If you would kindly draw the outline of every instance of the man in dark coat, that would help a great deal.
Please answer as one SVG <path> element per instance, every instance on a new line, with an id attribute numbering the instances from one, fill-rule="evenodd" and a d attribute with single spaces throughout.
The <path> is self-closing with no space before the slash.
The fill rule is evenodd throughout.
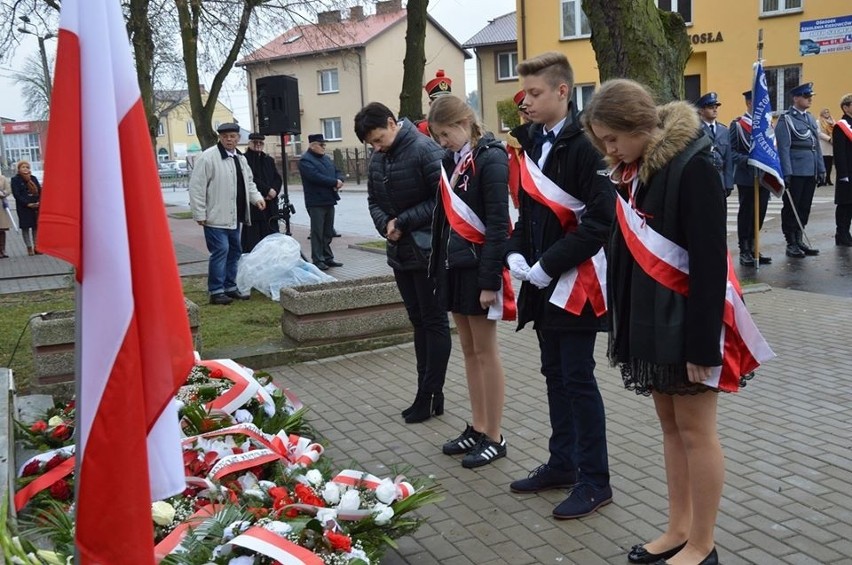
<path id="1" fill-rule="evenodd" d="M 451 347 L 451 341 L 446 307 L 436 295 L 433 280 L 428 277 L 427 268 L 431 250 L 431 223 L 441 171 L 441 163 L 444 151 L 434 140 L 421 134 L 407 118 L 398 122 L 391 109 L 375 101 L 361 109 L 355 118 L 355 133 L 361 141 L 371 145 L 374 151 L 370 160 L 368 174 L 368 204 L 370 213 L 378 233 L 387 239 L 387 262 L 393 269 L 396 282 L 413 328 L 418 378 L 418 399 L 429 398 L 431 414 L 440 415 L 443 410 L 443 388 Z M 408 424 L 420 421 L 408 418 Z"/>
<path id="2" fill-rule="evenodd" d="M 813 83 L 805 83 L 790 90 L 793 100 L 793 105 L 779 116 L 775 131 L 778 150 L 785 182 L 786 193 L 783 200 L 782 215 L 782 228 L 787 244 L 785 253 L 789 257 L 799 258 L 818 255 L 820 250 L 811 247 L 804 242 L 802 229 L 807 225 L 817 182 L 825 177 L 825 166 L 819 142 L 819 127 L 814 117 L 808 112 L 814 95 Z"/>
<path id="3" fill-rule="evenodd" d="M 326 142 L 322 134 L 312 134 L 308 136 L 309 146 L 299 161 L 299 169 L 303 185 L 305 205 L 311 222 L 311 260 L 319 269 L 324 271 L 331 267 L 339 267 L 343 264 L 335 260 L 330 246 L 334 233 L 334 213 L 338 198 L 338 192 L 343 186 L 343 174 L 336 167 L 330 157 L 325 154 Z"/>
<path id="4" fill-rule="evenodd" d="M 273 233 L 279 233 L 277 199 L 279 190 L 282 184 L 282 178 L 278 171 L 273 158 L 264 152 L 265 136 L 259 133 L 251 133 L 249 137 L 249 145 L 244 155 L 253 173 L 255 185 L 266 201 L 267 207 L 263 210 L 251 207 L 251 225 L 243 224 L 241 239 L 242 248 L 244 253 L 251 252 L 257 244 L 265 237 Z"/>
<path id="5" fill-rule="evenodd" d="M 760 254 L 759 259 L 754 256 L 754 189 L 755 167 L 747 165 L 752 141 L 752 91 L 743 92 L 747 111 L 732 121 L 728 132 L 732 158 L 734 165 L 734 181 L 737 187 L 739 206 L 737 221 L 737 229 L 739 248 L 739 261 L 742 266 L 754 266 L 757 259 L 761 265 L 771 263 L 771 257 Z M 767 210 L 770 193 L 768 188 L 761 186 L 759 190 L 759 229 L 762 229 Z"/>
<path id="6" fill-rule="evenodd" d="M 563 284 L 562 277 L 599 254 L 611 231 L 615 209 L 615 188 L 605 174 L 606 167 L 601 156 L 583 133 L 572 98 L 573 72 L 564 54 L 549 52 L 517 65 L 526 95 L 524 101 L 530 122 L 512 131 L 531 161 L 529 169 L 537 168 L 551 181 L 566 194 L 562 199 L 575 201 L 580 221 L 566 228 L 542 191 L 522 183 L 519 198 L 519 217 L 507 247 L 506 261 L 513 275 L 523 281 L 518 301 L 519 329 L 533 321 L 541 350 L 542 372 L 546 380 L 551 430 L 548 461 L 531 472 L 527 478 L 511 482 L 512 492 L 533 493 L 545 490 L 571 488 L 569 496 L 552 511 L 556 519 L 578 518 L 592 513 L 612 500 L 606 439 L 604 406 L 594 373 L 594 349 L 597 332 L 606 330 L 606 312 L 600 285 L 595 300 L 586 300 L 580 305 L 554 304 L 556 287 Z"/>
<path id="7" fill-rule="evenodd" d="M 835 196 L 836 212 L 836 246 L 852 247 L 852 233 L 850 233 L 850 224 L 852 224 L 852 92 L 842 97 L 840 104 L 843 115 L 835 124 L 832 133 L 832 142 L 836 172 Z"/>

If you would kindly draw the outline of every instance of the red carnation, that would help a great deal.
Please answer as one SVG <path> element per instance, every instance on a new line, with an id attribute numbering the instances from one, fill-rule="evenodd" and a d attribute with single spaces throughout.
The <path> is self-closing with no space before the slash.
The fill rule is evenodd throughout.
<path id="1" fill-rule="evenodd" d="M 331 531 L 326 531 L 325 536 L 331 544 L 334 549 L 339 551 L 348 552 L 351 550 L 352 544 L 351 538 L 343 534 Z"/>
<path id="2" fill-rule="evenodd" d="M 48 427 L 47 423 L 43 420 L 38 420 L 30 427 L 30 431 L 37 433 L 45 431 Z"/>
<path id="3" fill-rule="evenodd" d="M 36 460 L 33 460 L 25 466 L 22 472 L 22 476 L 25 477 L 36 475 L 40 472 L 41 466 L 40 461 Z"/>
<path id="4" fill-rule="evenodd" d="M 223 377 L 223 373 L 222 369 L 218 368 L 214 368 L 210 370 L 210 377 L 213 378 L 220 379 Z"/>
<path id="5" fill-rule="evenodd" d="M 300 501 L 306 504 L 321 507 L 325 507 L 324 502 L 315 493 L 310 487 L 301 483 L 297 483 L 294 490 L 296 495 Z"/>
<path id="6" fill-rule="evenodd" d="M 49 491 L 52 497 L 57 500 L 62 501 L 69 500 L 72 495 L 71 489 L 66 481 L 62 480 L 58 480 L 50 486 Z"/>
<path id="7" fill-rule="evenodd" d="M 53 457 L 45 464 L 44 471 L 46 472 L 60 465 L 64 460 L 65 462 L 65 457 L 59 454 L 58 454 Z"/>
<path id="8" fill-rule="evenodd" d="M 68 439 L 72 435 L 72 431 L 70 427 L 64 424 L 60 424 L 52 431 L 51 436 L 52 438 L 60 441 L 64 441 Z"/>

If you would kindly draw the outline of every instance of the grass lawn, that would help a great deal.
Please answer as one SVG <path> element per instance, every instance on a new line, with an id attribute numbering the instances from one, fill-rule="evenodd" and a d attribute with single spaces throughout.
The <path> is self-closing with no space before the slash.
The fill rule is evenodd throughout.
<path id="1" fill-rule="evenodd" d="M 182 277 L 184 295 L 199 306 L 203 352 L 207 351 L 243 345 L 279 342 L 282 338 L 280 326 L 281 306 L 258 292 L 254 292 L 250 301 L 237 301 L 227 306 L 209 305 L 206 288 L 206 277 Z M 3 312 L 0 336 L 0 366 L 8 366 L 15 372 L 16 386 L 25 393 L 33 374 L 33 366 L 31 348 L 31 335 L 27 326 L 30 317 L 41 312 L 72 310 L 74 306 L 74 289 L 56 290 L 0 295 L 0 308 Z M 10 363 L 15 344 L 20 336 L 20 343 Z"/>

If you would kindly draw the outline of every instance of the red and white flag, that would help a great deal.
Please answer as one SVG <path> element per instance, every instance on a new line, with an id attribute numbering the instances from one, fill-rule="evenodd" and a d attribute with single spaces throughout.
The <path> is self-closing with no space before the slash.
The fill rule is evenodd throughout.
<path id="1" fill-rule="evenodd" d="M 38 249 L 74 265 L 77 282 L 78 365 L 77 444 L 76 544 L 81 564 L 154 564 L 151 501 L 178 493 L 185 488 L 179 430 L 173 397 L 193 365 L 193 350 L 176 262 L 165 213 L 151 143 L 119 0 L 63 0 L 39 227 Z"/>

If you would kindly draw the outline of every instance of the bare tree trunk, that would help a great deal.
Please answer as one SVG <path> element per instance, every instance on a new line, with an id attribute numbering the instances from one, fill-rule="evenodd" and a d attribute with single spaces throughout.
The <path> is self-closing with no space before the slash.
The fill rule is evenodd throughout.
<path id="1" fill-rule="evenodd" d="M 683 75 L 687 61 L 692 51 L 683 21 L 679 14 L 658 9 L 653 0 L 582 0 L 583 11 L 588 15 L 592 31 L 591 43 L 595 52 L 601 82 L 613 78 L 631 78 L 649 86 L 661 103 L 683 98 Z"/>
<path id="2" fill-rule="evenodd" d="M 178 12 L 178 16 L 191 112 L 199 142 L 204 149 L 216 144 L 218 136 L 212 124 L 213 115 L 223 83 L 236 61 L 244 41 L 252 12 L 263 0 L 244 0 L 238 25 L 234 32 L 234 38 L 223 63 L 214 76 L 209 88 L 206 102 L 202 96 L 199 74 L 197 33 L 202 10 L 202 0 L 175 0 Z"/>
<path id="3" fill-rule="evenodd" d="M 425 35 L 426 29 L 428 0 L 409 0 L 407 6 L 406 54 L 404 60 L 404 70 L 402 87 L 400 95 L 400 118 L 406 117 L 412 120 L 418 120 L 423 117 L 422 98 L 423 75 L 425 67 Z"/>
<path id="4" fill-rule="evenodd" d="M 136 72 L 142 101 L 148 125 L 152 146 L 152 152 L 156 147 L 156 139 L 159 122 L 159 116 L 155 106 L 153 79 L 153 64 L 155 48 L 152 29 L 148 14 L 150 0 L 130 0 L 127 27 L 128 34 L 133 47 L 136 66 Z"/>

